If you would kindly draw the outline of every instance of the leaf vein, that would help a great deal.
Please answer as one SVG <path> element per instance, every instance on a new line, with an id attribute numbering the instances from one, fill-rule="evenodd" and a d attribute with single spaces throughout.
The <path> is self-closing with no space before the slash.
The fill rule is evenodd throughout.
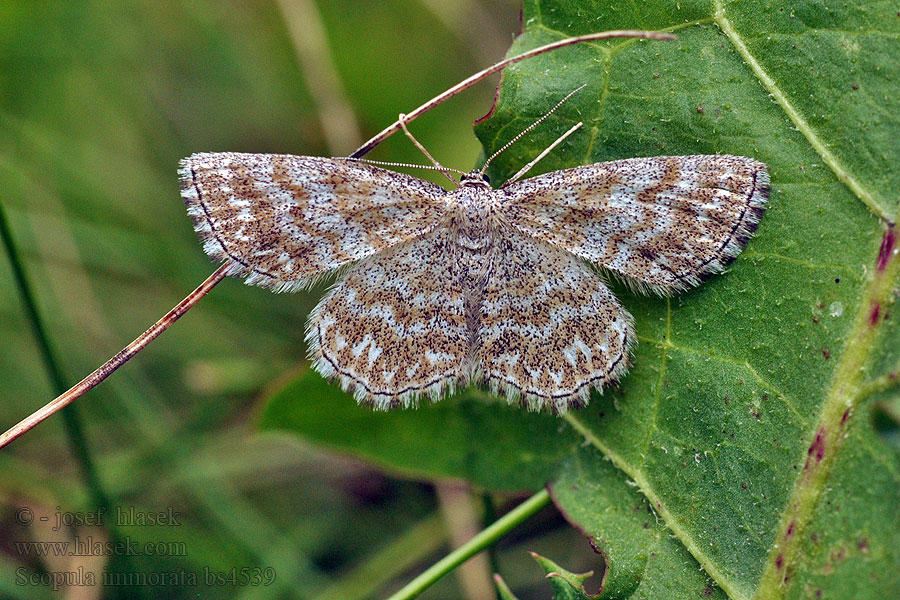
<path id="1" fill-rule="evenodd" d="M 808 419 L 801 414 L 796 407 L 796 400 L 763 377 L 747 360 L 741 360 L 718 355 L 701 350 L 675 344 L 668 341 L 659 341 L 651 338 L 639 337 L 639 341 L 651 343 L 665 350 L 670 349 L 692 354 L 720 362 L 737 366 L 745 369 L 757 380 L 760 385 L 777 396 L 805 428 L 809 426 Z"/>
<path id="2" fill-rule="evenodd" d="M 813 128 L 808 124 L 803 116 L 792 104 L 770 75 L 763 69 L 726 16 L 722 0 L 715 0 L 715 22 L 728 38 L 763 86 L 767 90 L 814 149 L 842 182 L 877 216 L 887 222 L 891 222 L 888 209 L 879 202 L 870 191 L 857 180 L 831 151 Z"/>
<path id="3" fill-rule="evenodd" d="M 630 477 L 635 483 L 640 491 L 650 502 L 655 511 L 663 520 L 666 525 L 723 591 L 733 600 L 750 600 L 749 596 L 738 588 L 738 583 L 734 581 L 721 570 L 716 562 L 710 558 L 690 533 L 675 517 L 669 510 L 641 470 L 627 461 L 599 438 L 570 411 L 562 416 L 578 434 L 583 436 L 586 442 L 594 446 L 602 453 L 620 470 Z"/>

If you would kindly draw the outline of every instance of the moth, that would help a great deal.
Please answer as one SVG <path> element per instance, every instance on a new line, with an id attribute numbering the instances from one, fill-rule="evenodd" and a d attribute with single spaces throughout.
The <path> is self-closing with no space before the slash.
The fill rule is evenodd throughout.
<path id="1" fill-rule="evenodd" d="M 591 264 L 616 274 L 640 291 L 669 295 L 697 285 L 706 275 L 719 272 L 742 251 L 764 212 L 769 192 L 767 165 L 751 158 L 726 155 L 664 156 L 603 162 L 544 174 L 492 189 L 482 171 L 464 174 L 452 192 L 420 179 L 349 159 L 242 153 L 201 153 L 182 160 L 180 170 L 181 193 L 207 254 L 216 261 L 231 261 L 230 273 L 276 291 L 300 291 L 334 271 L 340 276 L 309 316 L 306 334 L 311 361 L 319 374 L 336 380 L 359 401 L 378 409 L 416 405 L 420 398 L 436 400 L 473 382 L 530 409 L 560 412 L 587 404 L 591 389 L 601 390 L 625 375 L 635 337 L 633 320 Z"/>
<path id="2" fill-rule="evenodd" d="M 573 168 L 517 182 L 532 166 L 581 125 L 576 125 L 495 191 L 483 174 L 493 155 L 478 172 L 464 173 L 458 184 L 410 133 L 405 124 L 509 65 L 568 45 L 614 38 L 675 39 L 670 33 L 619 29 L 564 38 L 501 60 L 440 93 L 371 138 L 346 159 L 234 153 L 202 153 L 180 161 L 182 195 L 208 255 L 224 262 L 194 290 L 142 334 L 75 385 L 0 434 L 1 449 L 102 382 L 176 322 L 227 275 L 242 275 L 247 282 L 281 291 L 303 289 L 333 271 L 340 278 L 310 316 L 307 338 L 314 367 L 365 403 L 381 409 L 416 405 L 420 397 L 436 399 L 469 383 L 481 383 L 532 410 L 549 409 L 558 413 L 587 403 L 591 389 L 601 390 L 624 375 L 635 339 L 632 320 L 589 263 L 619 275 L 637 289 L 667 295 L 696 285 L 705 275 L 720 271 L 741 252 L 760 220 L 769 194 L 767 166 L 750 158 L 724 155 L 640 158 Z M 358 160 L 399 129 L 455 184 L 453 191 Z M 576 90 L 517 136 L 513 142 L 556 111 Z"/>

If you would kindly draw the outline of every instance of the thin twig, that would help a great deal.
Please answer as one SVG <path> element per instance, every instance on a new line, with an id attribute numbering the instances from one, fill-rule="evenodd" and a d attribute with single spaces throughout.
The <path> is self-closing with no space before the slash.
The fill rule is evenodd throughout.
<path id="1" fill-rule="evenodd" d="M 499 62 L 471 76 L 415 109 L 404 115 L 404 121 L 408 123 L 468 88 L 509 65 L 552 50 L 582 42 L 622 37 L 661 40 L 673 40 L 677 38 L 673 35 L 667 33 L 639 30 L 613 30 L 568 38 L 544 45 L 526 52 Z M 379 144 L 401 128 L 399 119 L 364 144 L 349 156 L 349 158 L 360 158 L 372 150 Z"/>
<path id="2" fill-rule="evenodd" d="M 197 288 L 151 327 L 118 353 L 77 384 L 11 428 L 0 436 L 0 448 L 4 447 L 99 384 L 162 333 L 192 307 L 227 275 L 228 269 L 233 266 L 231 262 L 225 262 Z"/>

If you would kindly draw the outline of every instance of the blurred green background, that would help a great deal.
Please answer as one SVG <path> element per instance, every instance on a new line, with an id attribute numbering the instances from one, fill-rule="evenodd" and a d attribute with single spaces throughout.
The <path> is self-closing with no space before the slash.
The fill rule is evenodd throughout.
<path id="1" fill-rule="evenodd" d="M 320 0 L 123 2 L 106 0 L 45 2 L 2 0 L 0 9 L 0 199 L 63 378 L 73 384 L 130 341 L 202 281 L 214 269 L 197 242 L 177 191 L 176 161 L 196 151 L 227 151 L 344 155 L 393 120 L 468 75 L 500 59 L 520 26 L 517 0 Z M 457 484 L 411 481 L 289 438 L 255 433 L 255 416 L 268 386 L 305 366 L 304 323 L 321 291 L 279 296 L 229 278 L 147 350 L 75 405 L 101 488 L 115 507 L 143 516 L 173 510 L 175 522 L 111 528 L 56 526 L 56 519 L 89 519 L 99 508 L 59 415 L 0 452 L 0 598 L 345 598 L 385 596 L 448 551 L 448 540 L 502 511 L 511 498 L 482 496 Z M 56 395 L 6 255 L 0 262 L 0 413 L 4 430 Z M 599 567 L 586 542 L 549 509 L 507 538 L 490 559 L 522 599 L 549 593 L 526 549 L 550 554 L 573 570 Z M 412 125 L 418 137 L 442 163 L 462 170 L 473 166 L 480 151 L 470 124 L 490 109 L 496 78 L 447 103 Z M 118 552 L 81 552 L 90 556 L 60 556 L 33 541 L 93 544 L 108 541 L 161 544 L 154 556 L 112 556 Z M 493 597 L 485 585 L 485 564 L 460 578 L 451 576 L 424 594 L 426 598 Z M 389 161 L 425 162 L 402 135 L 381 146 L 369 157 Z M 89 575 L 131 585 L 51 585 L 63 573 L 74 573 L 68 583 L 89 583 Z M 240 585 L 242 575 L 275 576 L 272 585 Z"/>

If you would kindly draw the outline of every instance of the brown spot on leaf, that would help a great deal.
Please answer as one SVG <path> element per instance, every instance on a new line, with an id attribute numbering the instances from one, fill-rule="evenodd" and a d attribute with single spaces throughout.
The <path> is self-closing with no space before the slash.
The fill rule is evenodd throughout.
<path id="1" fill-rule="evenodd" d="M 823 427 L 819 429 L 813 442 L 808 449 L 808 458 L 805 468 L 809 468 L 809 458 L 814 458 L 817 463 L 821 461 L 824 456 L 825 450 L 825 429 Z"/>
<path id="2" fill-rule="evenodd" d="M 881 305 L 877 302 L 873 302 L 871 308 L 869 316 L 869 323 L 871 327 L 877 324 L 880 315 Z"/>
<path id="3" fill-rule="evenodd" d="M 784 559 L 783 554 L 779 553 L 777 557 L 776 558 L 775 564 L 777 569 L 782 569 L 784 564 Z"/>
<path id="4" fill-rule="evenodd" d="M 830 349 L 827 347 L 823 347 L 822 349 L 822 353 L 825 359 L 830 359 L 831 355 Z"/>
<path id="5" fill-rule="evenodd" d="M 892 226 L 884 232 L 876 266 L 878 272 L 884 271 L 896 245 L 897 238 L 895 228 Z"/>

